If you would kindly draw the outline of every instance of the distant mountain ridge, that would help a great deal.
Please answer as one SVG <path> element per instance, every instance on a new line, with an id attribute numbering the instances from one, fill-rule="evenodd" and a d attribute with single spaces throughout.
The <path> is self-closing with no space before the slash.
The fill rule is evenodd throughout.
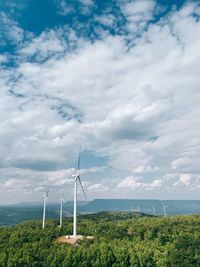
<path id="1" fill-rule="evenodd" d="M 200 213 L 200 200 L 167 200 L 145 199 L 95 199 L 91 201 L 78 201 L 78 214 L 87 214 L 105 211 L 120 211 L 149 214 L 160 215 L 164 215 L 163 206 L 164 204 L 166 207 L 166 211 L 167 215 L 192 214 L 196 214 Z M 37 219 L 42 219 L 43 204 L 41 200 L 41 202 L 29 203 L 18 203 L 10 205 L 0 205 L 0 226 L 9 225 L 13 225 L 23 221 Z M 60 207 L 59 203 L 49 203 L 47 209 L 47 218 L 53 218 L 58 219 Z M 63 215 L 66 217 L 73 215 L 73 201 L 67 201 L 63 206 Z"/>
<path id="2" fill-rule="evenodd" d="M 94 199 L 94 200 L 90 202 L 82 208 L 86 211 L 89 212 L 112 211 L 136 211 L 153 214 L 154 212 L 158 215 L 162 215 L 163 213 L 163 205 L 165 205 L 166 206 L 167 214 L 185 214 L 200 213 L 200 200 L 167 200 L 147 199 Z"/>

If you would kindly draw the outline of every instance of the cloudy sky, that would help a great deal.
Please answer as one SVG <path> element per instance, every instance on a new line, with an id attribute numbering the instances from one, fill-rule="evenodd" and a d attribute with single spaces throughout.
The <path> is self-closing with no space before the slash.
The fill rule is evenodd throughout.
<path id="1" fill-rule="evenodd" d="M 48 186 L 52 186 L 50 200 L 56 202 L 63 187 L 67 201 L 72 199 L 72 177 L 77 165 L 77 157 L 80 144 L 82 148 L 81 159 L 81 171 L 82 179 L 88 198 L 147 198 L 170 199 L 200 199 L 200 1 L 108 0 L 43 0 L 9 0 L 0 2 L 0 204 L 22 201 L 40 201 L 43 192 Z M 79 191 L 79 199 L 85 199 Z"/>

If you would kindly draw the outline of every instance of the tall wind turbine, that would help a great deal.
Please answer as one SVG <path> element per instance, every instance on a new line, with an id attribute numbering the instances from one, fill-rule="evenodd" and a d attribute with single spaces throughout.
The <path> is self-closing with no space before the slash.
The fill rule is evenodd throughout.
<path id="1" fill-rule="evenodd" d="M 45 226 L 46 212 L 46 207 L 48 200 L 48 196 L 50 188 L 49 186 L 48 190 L 46 190 L 44 195 L 43 196 L 43 220 L 42 227 L 44 230 Z"/>
<path id="2" fill-rule="evenodd" d="M 76 237 L 77 235 L 77 181 L 79 181 L 81 187 L 84 194 L 86 201 L 87 199 L 81 180 L 80 177 L 80 152 L 82 151 L 79 151 L 78 162 L 77 170 L 77 174 L 75 175 L 74 176 L 74 207 L 73 224 L 73 237 Z"/>
<path id="3" fill-rule="evenodd" d="M 63 203 L 65 203 L 64 199 L 64 195 L 62 190 L 61 194 L 60 203 L 60 223 L 59 227 L 61 228 L 62 227 L 63 213 Z"/>
<path id="4" fill-rule="evenodd" d="M 163 204 L 163 210 L 165 218 L 167 216 L 166 209 L 168 206 L 166 206 L 163 202 L 162 206 Z"/>

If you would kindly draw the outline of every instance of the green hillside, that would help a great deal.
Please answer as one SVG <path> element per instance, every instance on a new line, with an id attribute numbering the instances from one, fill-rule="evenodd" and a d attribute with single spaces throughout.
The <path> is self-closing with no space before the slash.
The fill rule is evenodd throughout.
<path id="1" fill-rule="evenodd" d="M 78 217 L 78 233 L 85 235 L 94 235 L 94 240 L 82 240 L 78 246 L 72 246 L 68 244 L 58 244 L 55 242 L 56 238 L 63 235 L 72 233 L 72 218 L 65 219 L 63 229 L 59 229 L 57 220 L 49 220 L 45 229 L 41 230 L 41 221 L 31 221 L 8 227 L 0 227 L 0 266 L 7 266 L 11 267 L 18 266 L 26 267 L 36 266 L 89 267 L 95 266 L 96 267 L 122 267 L 124 266 L 145 267 L 157 266 L 162 267 L 177 267 L 200 266 L 200 215 L 161 217 L 154 217 L 141 214 L 106 212 L 82 216 Z"/>

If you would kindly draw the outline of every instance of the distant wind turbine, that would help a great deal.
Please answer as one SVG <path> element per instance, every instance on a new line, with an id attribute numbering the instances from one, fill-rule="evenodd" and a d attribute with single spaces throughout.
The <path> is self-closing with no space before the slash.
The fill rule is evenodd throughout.
<path id="1" fill-rule="evenodd" d="M 43 194 L 43 220 L 42 227 L 44 230 L 45 226 L 46 212 L 46 206 L 48 202 L 48 195 L 50 190 L 50 186 L 47 191 L 46 189 L 44 196 Z"/>
<path id="2" fill-rule="evenodd" d="M 166 209 L 167 208 L 169 207 L 167 206 L 163 203 L 162 205 L 163 207 L 164 216 L 166 217 L 167 216 Z"/>
<path id="3" fill-rule="evenodd" d="M 73 236 L 76 237 L 77 235 L 77 181 L 79 181 L 81 188 L 84 194 L 86 201 L 87 199 L 81 180 L 80 177 L 80 155 L 81 149 L 79 152 L 78 160 L 77 173 L 78 174 L 74 175 L 74 207 L 73 224 Z"/>
<path id="4" fill-rule="evenodd" d="M 62 227 L 63 213 L 63 203 L 65 203 L 64 198 L 64 194 L 62 190 L 61 194 L 60 203 L 60 223 L 59 227 L 61 228 Z"/>

